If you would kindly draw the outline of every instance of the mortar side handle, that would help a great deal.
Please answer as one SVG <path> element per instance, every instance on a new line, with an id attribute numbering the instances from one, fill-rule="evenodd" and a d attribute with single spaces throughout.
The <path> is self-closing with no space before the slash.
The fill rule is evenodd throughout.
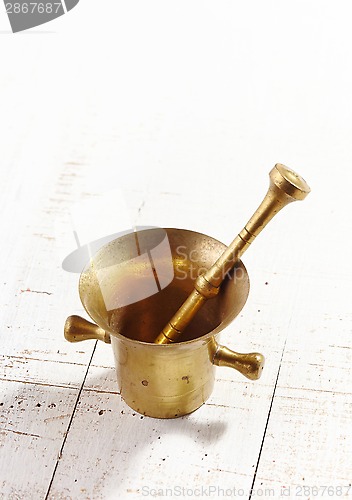
<path id="1" fill-rule="evenodd" d="M 81 317 L 76 315 L 72 315 L 67 318 L 65 323 L 64 330 L 64 338 L 70 342 L 77 342 L 90 339 L 95 339 L 100 340 L 106 343 L 111 343 L 110 335 L 101 328 L 95 324 L 90 322 L 85 319 Z"/>
<path id="2" fill-rule="evenodd" d="M 247 378 L 253 380 L 258 380 L 262 373 L 265 363 L 265 359 L 263 355 L 259 353 L 237 353 L 224 346 L 217 344 L 212 363 L 218 366 L 224 366 L 236 369 L 238 371 L 243 374 Z"/>

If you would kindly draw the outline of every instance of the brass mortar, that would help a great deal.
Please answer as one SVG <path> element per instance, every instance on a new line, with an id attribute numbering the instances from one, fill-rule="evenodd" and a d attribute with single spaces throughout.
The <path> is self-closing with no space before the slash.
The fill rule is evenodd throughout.
<path id="1" fill-rule="evenodd" d="M 211 395 L 215 377 L 215 365 L 234 368 L 251 380 L 259 379 L 264 366 L 264 356 L 258 353 L 239 354 L 219 344 L 219 334 L 240 313 L 246 302 L 249 291 L 249 279 L 247 271 L 240 257 L 255 237 L 281 208 L 292 201 L 304 198 L 310 191 L 304 180 L 279 163 L 270 173 L 271 183 L 267 194 L 259 208 L 249 222 L 229 247 L 211 237 L 197 232 L 180 229 L 163 229 L 170 253 L 160 252 L 153 257 L 153 270 L 158 284 L 170 271 L 170 260 L 174 276 L 169 284 L 153 294 L 144 293 L 145 298 L 115 307 L 110 305 L 121 301 L 121 294 L 128 298 L 137 289 L 143 293 L 151 285 L 146 273 L 145 262 L 136 257 L 136 242 L 140 237 L 148 248 L 156 248 L 160 243 L 160 229 L 150 229 L 124 235 L 101 248 L 88 264 L 80 276 L 79 291 L 81 302 L 96 325 L 78 316 L 70 316 L 66 321 L 64 331 L 65 337 L 70 343 L 88 339 L 97 339 L 112 344 L 120 393 L 125 402 L 132 408 L 143 415 L 160 418 L 173 418 L 187 414 L 199 408 Z M 137 242 L 137 257 L 140 249 Z"/>

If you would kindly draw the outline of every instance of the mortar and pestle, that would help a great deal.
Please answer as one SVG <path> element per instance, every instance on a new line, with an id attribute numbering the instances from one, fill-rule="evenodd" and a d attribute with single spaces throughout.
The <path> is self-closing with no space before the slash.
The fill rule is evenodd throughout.
<path id="1" fill-rule="evenodd" d="M 234 368 L 252 381 L 259 378 L 264 366 L 264 356 L 258 353 L 237 353 L 218 343 L 220 333 L 240 313 L 246 302 L 249 291 L 249 276 L 240 257 L 266 225 L 284 206 L 296 200 L 303 200 L 311 190 L 303 178 L 282 164 L 277 164 L 270 172 L 270 186 L 264 199 L 247 224 L 228 247 L 209 236 L 189 230 L 153 228 L 126 234 L 102 247 L 93 257 L 82 272 L 79 281 L 79 294 L 83 305 L 94 324 L 78 316 L 71 316 L 65 321 L 64 336 L 70 343 L 88 339 L 97 339 L 112 344 L 120 393 L 125 402 L 132 408 L 143 415 L 160 418 L 173 418 L 187 414 L 199 408 L 211 395 L 215 378 L 215 365 Z"/>

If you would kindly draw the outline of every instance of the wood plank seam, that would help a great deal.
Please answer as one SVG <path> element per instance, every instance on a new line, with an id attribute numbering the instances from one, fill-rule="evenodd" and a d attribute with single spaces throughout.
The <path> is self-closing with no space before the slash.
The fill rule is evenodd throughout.
<path id="1" fill-rule="evenodd" d="M 253 479 L 248 500 L 251 500 L 256 478 L 257 473 L 264 444 L 267 430 L 270 418 L 272 408 L 275 396 L 277 386 L 284 354 L 287 340 L 287 335 L 285 341 L 283 348 L 279 365 L 277 374 L 273 391 L 272 395 L 269 409 L 264 430 L 262 441 L 260 447 L 257 461 L 253 477 Z"/>
<path id="2" fill-rule="evenodd" d="M 97 345 L 98 340 L 95 342 L 89 362 L 87 366 L 86 372 L 79 390 L 73 410 L 69 421 L 67 429 L 65 433 L 55 466 L 53 472 L 48 488 L 47 492 L 45 496 L 45 500 L 48 500 L 50 492 L 60 460 L 62 456 L 65 445 L 73 420 L 76 411 L 83 389 L 89 370 L 92 361 Z"/>
<path id="3" fill-rule="evenodd" d="M 82 366 L 86 366 L 85 363 L 81 363 L 65 360 L 66 361 L 39 358 L 24 356 L 10 355 L 4 354 L 6 355 L 0 355 L 0 358 L 9 359 L 32 361 L 47 362 L 63 364 L 68 365 Z M 97 368 L 110 369 L 111 369 L 111 366 L 99 365 L 91 365 Z"/>

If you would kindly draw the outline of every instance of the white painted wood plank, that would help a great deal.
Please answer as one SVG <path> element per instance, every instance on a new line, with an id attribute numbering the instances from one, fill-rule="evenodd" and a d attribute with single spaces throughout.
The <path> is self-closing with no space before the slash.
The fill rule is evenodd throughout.
<path id="1" fill-rule="evenodd" d="M 0 188 L 2 242 L 0 246 L 1 266 L 1 340 L 0 379 L 1 393 L 0 498 L 44 498 L 56 465 L 78 394 L 94 344 L 72 346 L 63 339 L 63 323 L 65 319 L 64 303 L 68 299 L 73 310 L 82 310 L 76 291 L 76 276 L 63 273 L 61 265 L 63 245 L 60 239 L 56 239 L 55 218 L 63 216 L 68 207 L 75 199 L 77 192 L 72 181 L 65 186 L 68 173 L 73 178 L 78 169 L 77 165 L 66 164 L 65 125 L 68 121 L 67 109 L 59 104 L 37 110 L 31 100 L 20 106 L 23 114 L 20 119 L 14 114 L 15 128 L 11 128 L 11 114 L 2 106 L 2 112 L 10 119 L 2 133 L 2 181 Z M 15 79 L 13 91 L 18 90 Z"/>
<path id="2" fill-rule="evenodd" d="M 319 496 L 323 496 L 322 486 L 344 487 L 343 494 L 348 493 L 348 487 L 351 483 L 352 444 L 351 425 L 352 408 L 351 395 L 347 398 L 345 394 L 332 392 L 283 388 L 278 387 L 276 394 L 258 470 L 254 488 L 265 487 L 275 487 L 278 494 L 278 487 L 285 485 L 287 489 L 291 490 L 291 497 L 295 499 L 301 486 L 320 487 Z M 331 496 L 336 498 L 340 495 L 335 491 Z M 311 489 L 310 496 L 314 496 Z"/>
<path id="3" fill-rule="evenodd" d="M 314 289 L 307 278 L 303 278 L 298 289 L 301 296 L 299 303 L 299 315 L 297 306 L 290 327 L 290 332 L 280 369 L 280 373 L 260 459 L 254 487 L 274 487 L 278 492 L 281 486 L 285 485 L 292 498 L 305 491 L 307 495 L 324 495 L 323 486 L 331 486 L 329 493 L 334 497 L 347 493 L 351 483 L 352 443 L 351 417 L 352 405 L 352 378 L 351 365 L 352 357 L 351 330 L 351 318 L 348 305 L 351 295 L 351 282 L 338 276 L 333 282 L 330 276 L 323 275 L 314 277 Z"/>
<path id="4" fill-rule="evenodd" d="M 12 499 L 19 498 L 44 498 L 56 463 L 59 457 L 59 453 L 77 396 L 77 390 L 29 383 L 13 382 L 8 380 L 0 382 L 0 497 Z"/>
<path id="5" fill-rule="evenodd" d="M 132 498 L 136 498 L 149 489 L 184 487 L 193 488 L 203 485 L 218 485 L 224 487 L 239 485 L 249 488 L 256 456 L 254 450 L 247 446 L 246 438 L 254 427 L 255 415 L 243 422 L 243 427 L 237 429 L 236 438 L 234 442 L 233 424 L 241 410 L 235 408 L 206 405 L 189 416 L 171 420 L 154 419 L 143 417 L 127 407 L 117 395 L 94 394 L 90 391 L 83 391 L 64 452 L 59 464 L 51 491 L 51 499 L 69 494 L 76 498 L 123 498 L 132 492 Z"/>
<path id="6" fill-rule="evenodd" d="M 251 295 L 242 315 L 223 334 L 224 343 L 237 350 L 263 350 L 268 364 L 260 382 L 248 383 L 230 370 L 218 370 L 217 386 L 208 404 L 188 418 L 167 422 L 140 419 L 124 406 L 114 392 L 114 371 L 108 346 L 98 345 L 85 385 L 83 396 L 53 481 L 52 497 L 115 498 L 116 491 L 128 491 L 132 499 L 147 477 L 149 486 L 183 481 L 194 486 L 204 482 L 249 487 L 259 457 L 255 486 L 290 484 L 312 479 L 345 481 L 349 476 L 351 430 L 345 417 L 350 417 L 351 248 L 350 227 L 350 75 L 345 61 L 350 60 L 351 34 L 345 2 L 337 10 L 314 2 L 296 10 L 258 2 L 247 7 L 189 5 L 186 18 L 183 9 L 139 4 L 138 17 L 135 6 L 107 1 L 111 14 L 92 35 L 92 22 L 80 23 L 77 37 L 78 13 L 62 17 L 70 30 L 50 36 L 17 36 L 2 53 L 4 70 L 1 83 L 1 166 L 0 203 L 6 244 L 0 245 L 2 316 L 2 385 L 7 396 L 6 425 L 13 421 L 18 432 L 39 433 L 45 418 L 66 416 L 40 438 L 7 432 L 0 456 L 4 496 L 42 497 L 48 487 L 69 416 L 95 342 L 70 345 L 63 340 L 62 327 L 66 314 L 82 313 L 76 288 L 77 278 L 61 272 L 60 261 L 73 247 L 63 215 L 75 201 L 93 193 L 98 180 L 102 189 L 118 183 L 134 189 L 136 208 L 143 206 L 138 221 L 200 230 L 228 243 L 243 225 L 263 194 L 267 171 L 275 161 L 285 161 L 306 175 L 314 190 L 304 205 L 291 207 L 274 221 L 244 258 L 252 281 Z M 58 412 L 25 418 L 12 405 L 13 384 L 19 384 L 21 396 L 32 402 L 33 393 L 49 405 L 58 390 L 71 396 L 56 400 Z M 280 374 L 261 455 L 260 445 L 283 350 Z M 98 18 L 95 2 L 82 2 L 81 14 L 86 21 Z M 156 440 L 155 424 L 162 439 Z M 54 220 L 62 227 L 56 232 Z"/>

